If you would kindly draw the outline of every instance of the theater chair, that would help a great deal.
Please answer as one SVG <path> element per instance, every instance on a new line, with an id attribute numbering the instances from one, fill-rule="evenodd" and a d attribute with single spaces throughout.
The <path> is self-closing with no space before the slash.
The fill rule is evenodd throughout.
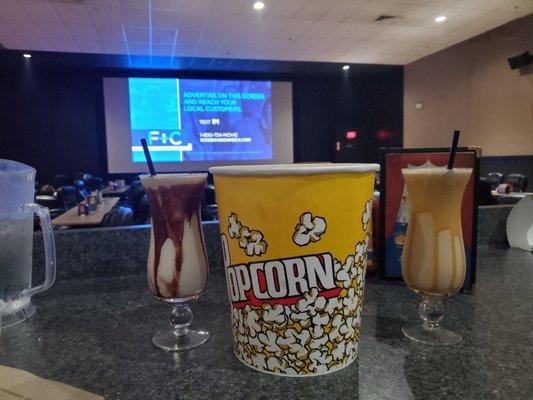
<path id="1" fill-rule="evenodd" d="M 104 186 L 104 184 L 102 178 L 98 177 L 91 177 L 86 180 L 85 181 L 85 187 L 90 191 L 101 190 Z"/>
<path id="2" fill-rule="evenodd" d="M 523 192 L 527 190 L 528 180 L 527 176 L 522 174 L 514 173 L 508 175 L 506 181 L 513 186 L 513 191 L 516 192 Z"/>
<path id="3" fill-rule="evenodd" d="M 53 179 L 53 183 L 56 188 L 59 188 L 63 186 L 68 186 L 72 184 L 72 180 L 66 175 L 64 174 L 57 174 L 59 175 L 55 175 Z"/>
<path id="4" fill-rule="evenodd" d="M 37 193 L 38 195 L 45 196 L 55 196 L 55 191 L 56 191 L 54 187 L 48 184 L 43 184 L 45 185 L 41 186 Z"/>
<path id="5" fill-rule="evenodd" d="M 129 207 L 125 207 L 118 204 L 116 204 L 104 217 L 102 221 L 101 226 L 105 227 L 116 226 L 133 225 L 133 211 Z"/>
<path id="6" fill-rule="evenodd" d="M 502 173 L 498 172 L 489 172 L 487 176 L 487 180 L 490 184 L 491 185 L 491 189 L 494 190 L 498 187 L 499 184 L 504 183 L 504 176 Z"/>
<path id="7" fill-rule="evenodd" d="M 69 185 L 60 187 L 57 191 L 57 198 L 61 208 L 65 211 L 77 206 L 77 205 L 80 200 L 78 193 L 75 187 Z"/>

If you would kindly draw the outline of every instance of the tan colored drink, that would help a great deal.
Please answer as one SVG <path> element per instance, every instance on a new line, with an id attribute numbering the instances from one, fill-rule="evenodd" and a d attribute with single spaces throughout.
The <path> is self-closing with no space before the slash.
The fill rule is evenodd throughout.
<path id="1" fill-rule="evenodd" d="M 439 168 L 402 169 L 407 189 L 408 201 L 410 207 L 408 229 L 402 256 L 402 275 L 408 287 L 423 297 L 418 311 L 423 323 L 405 326 L 401 329 L 407 337 L 417 342 L 432 345 L 453 345 L 462 340 L 461 336 L 440 326 L 444 314 L 443 299 L 456 293 L 462 287 L 465 277 L 466 265 L 461 223 L 461 209 L 463 193 L 473 170 L 464 168 L 453 169 Z"/>
<path id="2" fill-rule="evenodd" d="M 448 296 L 454 294 L 462 287 L 465 277 L 466 265 L 461 223 L 461 207 L 463 194 L 472 170 L 465 168 L 446 169 L 442 168 L 422 168 L 420 169 L 403 169 L 402 173 L 407 187 L 410 210 L 408 230 L 402 257 L 402 275 L 409 288 L 423 295 L 436 296 Z"/>

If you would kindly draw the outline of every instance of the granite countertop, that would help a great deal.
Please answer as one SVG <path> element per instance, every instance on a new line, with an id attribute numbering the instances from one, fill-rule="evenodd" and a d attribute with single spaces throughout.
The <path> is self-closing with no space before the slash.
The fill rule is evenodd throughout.
<path id="1" fill-rule="evenodd" d="M 417 320 L 418 298 L 398 283 L 369 280 L 366 290 L 359 358 L 350 367 L 329 375 L 311 378 L 280 378 L 257 372 L 241 364 L 233 355 L 225 281 L 221 269 L 211 271 L 209 287 L 194 305 L 195 317 L 193 325 L 208 328 L 213 336 L 205 345 L 187 352 L 170 354 L 154 348 L 150 337 L 158 327 L 166 324 L 171 309 L 150 296 L 143 276 L 80 279 L 57 282 L 51 290 L 34 298 L 38 311 L 30 320 L 6 330 L 0 335 L 0 364 L 23 369 L 43 377 L 60 381 L 91 391 L 108 399 L 269 399 L 288 398 L 317 399 L 342 398 L 353 399 L 524 399 L 533 397 L 532 360 L 533 254 L 518 250 L 481 248 L 479 253 L 478 282 L 475 295 L 459 294 L 447 302 L 445 324 L 463 335 L 464 341 L 455 347 L 428 347 L 413 343 L 401 335 L 401 325 Z"/>

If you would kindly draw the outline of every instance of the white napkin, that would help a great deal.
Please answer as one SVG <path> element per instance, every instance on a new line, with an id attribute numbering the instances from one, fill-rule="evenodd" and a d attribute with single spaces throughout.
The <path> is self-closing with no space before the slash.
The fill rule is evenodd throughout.
<path id="1" fill-rule="evenodd" d="M 25 371 L 0 365 L 0 399 L 5 400 L 103 400 L 103 397 L 95 395 L 83 390 L 58 382 L 44 379 Z"/>
<path id="2" fill-rule="evenodd" d="M 533 251 L 533 197 L 526 196 L 520 200 L 517 204 L 515 204 L 508 217 L 506 227 L 508 240 L 511 247 L 520 248 L 529 251 Z"/>

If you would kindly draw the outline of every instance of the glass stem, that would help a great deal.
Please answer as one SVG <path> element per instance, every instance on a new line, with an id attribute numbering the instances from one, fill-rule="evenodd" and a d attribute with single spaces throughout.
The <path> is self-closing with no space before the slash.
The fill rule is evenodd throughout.
<path id="1" fill-rule="evenodd" d="M 175 304 L 170 317 L 170 323 L 173 328 L 173 332 L 175 336 L 183 336 L 187 335 L 189 327 L 192 321 L 193 317 L 192 312 L 189 306 L 188 302 Z"/>
<path id="2" fill-rule="evenodd" d="M 439 325 L 444 316 L 443 298 L 441 297 L 423 295 L 422 297 L 422 301 L 419 307 L 419 314 L 423 322 L 422 326 L 425 331 L 432 332 L 439 330 Z"/>

